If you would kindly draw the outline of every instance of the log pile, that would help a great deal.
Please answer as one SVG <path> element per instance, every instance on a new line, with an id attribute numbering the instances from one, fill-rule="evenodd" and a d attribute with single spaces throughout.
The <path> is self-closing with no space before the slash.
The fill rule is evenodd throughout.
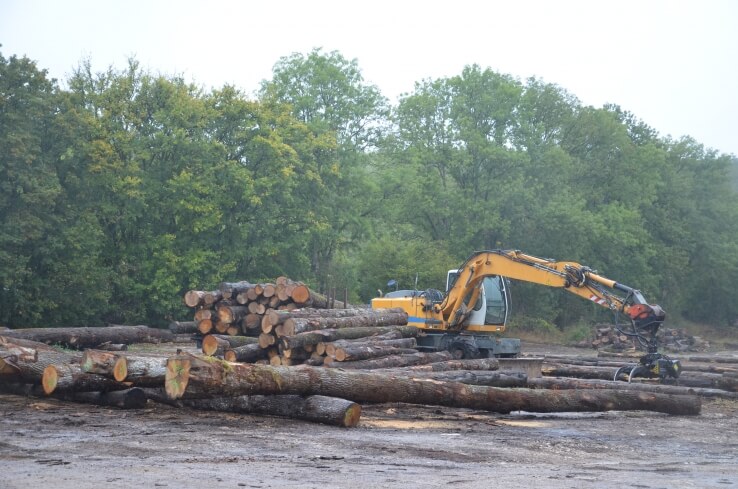
<path id="1" fill-rule="evenodd" d="M 620 332 L 614 325 L 600 324 L 593 328 L 592 340 L 583 340 L 578 346 L 599 349 L 606 351 L 617 352 L 631 350 L 642 350 L 641 346 L 636 339 Z M 697 336 L 690 336 L 684 328 L 661 328 L 657 334 L 659 349 L 663 351 L 676 353 L 681 352 L 703 352 L 708 350 L 710 346 L 709 342 Z"/>
<path id="2" fill-rule="evenodd" d="M 669 384 L 662 384 L 656 379 L 636 378 L 624 383 L 625 377 L 614 382 L 614 376 L 620 367 L 638 362 L 636 358 L 610 357 L 603 356 L 591 357 L 556 355 L 547 355 L 542 366 L 543 379 L 528 379 L 529 386 L 538 388 L 557 389 L 619 389 L 635 391 L 662 392 L 683 395 L 697 395 L 708 398 L 738 399 L 738 358 L 713 355 L 705 355 L 697 357 L 683 357 L 681 375 L 676 379 L 669 379 Z"/>
<path id="3" fill-rule="evenodd" d="M 212 333 L 232 335 L 259 336 L 263 316 L 273 311 L 289 311 L 300 308 L 332 309 L 342 309 L 348 306 L 345 303 L 325 296 L 312 290 L 302 282 L 297 282 L 285 277 L 278 277 L 274 283 L 265 283 L 253 284 L 247 281 L 233 282 L 222 282 L 215 291 L 191 290 L 186 293 L 183 298 L 185 305 L 194 310 L 193 321 L 197 330 L 202 335 Z M 174 324 L 169 327 L 179 328 L 179 324 Z"/>
<path id="4" fill-rule="evenodd" d="M 699 414 L 701 397 L 729 397 L 737 394 L 738 374 L 731 364 L 715 362 L 686 368 L 682 378 L 694 383 L 689 387 L 617 382 L 610 380 L 623 359 L 572 359 L 548 357 L 543 379 L 529 379 L 524 373 L 500 371 L 497 359 L 455 360 L 448 351 L 426 353 L 417 349 L 418 329 L 407 325 L 408 315 L 401 309 L 375 310 L 351 307 L 315 293 L 303 284 L 282 277 L 273 284 L 221 283 L 216 291 L 188 291 L 183 301 L 194 310 L 193 321 L 172 323 L 155 341 L 174 341 L 178 336 L 195 334 L 203 355 L 125 351 L 126 346 L 147 336 L 138 326 L 115 337 L 76 333 L 61 342 L 57 336 L 53 343 L 86 350 L 79 352 L 60 351 L 13 331 L 14 338 L 0 336 L 0 385 L 5 391 L 127 408 L 141 407 L 147 400 L 185 408 L 284 416 L 347 427 L 359 423 L 362 403 L 395 402 L 463 407 L 505 413 L 513 411 L 548 411 L 649 410 L 674 414 Z M 100 347 L 104 345 L 119 345 L 115 352 Z M 611 336 L 602 326 L 602 338 Z"/>

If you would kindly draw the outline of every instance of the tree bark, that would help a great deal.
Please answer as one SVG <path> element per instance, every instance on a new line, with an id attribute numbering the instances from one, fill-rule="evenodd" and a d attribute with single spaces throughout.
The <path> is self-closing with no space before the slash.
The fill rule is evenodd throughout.
<path id="1" fill-rule="evenodd" d="M 171 321 L 168 326 L 169 331 L 176 335 L 177 334 L 191 334 L 197 332 L 197 321 Z"/>
<path id="2" fill-rule="evenodd" d="M 253 284 L 246 281 L 241 281 L 237 282 L 221 282 L 218 287 L 218 290 L 220 290 L 224 298 L 231 299 L 235 299 L 237 295 L 248 290 L 248 289 L 253 287 Z"/>
<path id="3" fill-rule="evenodd" d="M 219 320 L 219 322 L 230 324 L 239 321 L 247 314 L 248 310 L 246 306 L 223 305 L 216 308 Z"/>
<path id="4" fill-rule="evenodd" d="M 411 348 L 415 348 L 417 343 L 415 338 L 408 338 L 386 339 L 383 337 L 370 337 L 368 338 L 362 338 L 354 340 L 338 340 L 334 342 L 322 343 L 316 344 L 316 351 L 322 354 L 335 357 L 338 361 L 344 361 L 337 356 L 337 351 L 348 348 L 363 347 L 369 346 L 378 347 Z"/>
<path id="5" fill-rule="evenodd" d="M 457 359 L 411 366 L 394 368 L 385 371 L 394 374 L 400 374 L 412 375 L 416 372 L 443 372 L 457 370 L 497 370 L 499 367 L 499 361 L 495 358 L 483 358 L 479 359 Z"/>
<path id="6" fill-rule="evenodd" d="M 109 326 L 107 327 L 81 327 L 59 328 L 39 328 L 19 329 L 3 332 L 4 336 L 31 340 L 49 344 L 55 344 L 74 349 L 94 348 L 99 345 L 106 342 L 127 344 L 138 343 L 149 343 L 170 342 L 174 340 L 174 335 L 168 330 L 152 328 L 145 326 Z"/>
<path id="7" fill-rule="evenodd" d="M 522 372 L 506 371 L 483 371 L 453 370 L 445 372 L 408 372 L 407 376 L 412 378 L 427 379 L 450 382 L 459 382 L 464 384 L 473 385 L 490 386 L 503 388 L 526 387 L 528 379 L 527 374 Z"/>
<path id="8" fill-rule="evenodd" d="M 101 375 L 84 373 L 79 364 L 61 363 L 47 366 L 44 370 L 42 380 L 42 384 L 44 391 L 48 394 L 55 392 L 70 392 L 103 391 L 122 390 L 130 387 L 129 385 L 118 382 L 110 378 Z"/>
<path id="9" fill-rule="evenodd" d="M 0 364 L 8 364 L 11 368 L 8 374 L 2 375 L 6 379 L 15 382 L 41 384 L 45 369 L 51 365 L 60 364 L 71 364 L 79 360 L 81 356 L 49 349 L 40 349 L 36 351 L 35 361 L 25 361 L 21 358 L 11 359 L 8 358 L 0 360 Z"/>
<path id="10" fill-rule="evenodd" d="M 616 372 L 619 368 L 613 367 L 585 366 L 553 364 L 544 364 L 542 367 L 542 374 L 546 376 L 555 377 L 569 377 L 587 379 L 613 380 Z"/>
<path id="11" fill-rule="evenodd" d="M 373 309 L 354 308 L 346 309 L 326 309 L 303 308 L 290 311 L 278 310 L 271 311 L 266 316 L 269 323 L 273 326 L 280 324 L 285 320 L 291 318 L 331 318 L 361 316 L 371 316 L 395 313 L 404 313 L 405 311 L 401 308 Z"/>
<path id="12" fill-rule="evenodd" d="M 329 298 L 310 289 L 306 285 L 302 284 L 297 286 L 290 292 L 290 297 L 294 302 L 302 307 L 311 307 L 321 309 L 330 309 Z M 341 309 L 346 308 L 348 305 L 341 301 L 335 300 L 332 308 Z"/>
<path id="13" fill-rule="evenodd" d="M 553 389 L 609 389 L 628 390 L 683 395 L 698 395 L 702 397 L 713 398 L 738 399 L 738 393 L 710 388 L 696 388 L 690 387 L 639 382 L 617 382 L 605 380 L 591 379 L 558 378 L 553 377 L 529 378 L 527 385 L 532 388 Z"/>
<path id="14" fill-rule="evenodd" d="M 700 397 L 694 396 L 679 396 L 618 390 L 606 391 L 598 390 L 544 391 L 528 389 L 507 389 L 401 377 L 374 372 L 361 372 L 303 366 L 299 368 L 268 366 L 209 361 L 190 355 L 179 355 L 169 359 L 167 364 L 166 391 L 170 398 L 198 398 L 264 394 L 323 395 L 342 398 L 356 402 L 399 402 L 469 408 L 504 413 L 521 410 L 535 412 L 626 410 L 647 410 L 676 414 L 699 414 L 701 407 Z"/>
<path id="15" fill-rule="evenodd" d="M 325 363 L 325 366 L 345 369 L 368 370 L 381 369 L 402 367 L 440 362 L 449 360 L 453 357 L 449 351 L 441 351 L 439 352 L 431 352 L 427 353 L 419 352 L 411 354 L 403 354 L 367 360 L 362 360 L 347 362 Z"/>
<path id="16" fill-rule="evenodd" d="M 144 391 L 139 388 L 130 388 L 122 390 L 105 392 L 55 392 L 51 394 L 52 398 L 70 402 L 73 402 L 125 409 L 140 409 L 145 407 L 147 402 L 147 397 Z M 42 386 L 35 384 L 0 384 L 0 390 L 8 393 L 33 397 L 49 397 L 44 391 Z"/>
<path id="17" fill-rule="evenodd" d="M 317 330 L 313 331 L 280 338 L 280 342 L 283 348 L 291 349 L 308 345 L 315 345 L 321 342 L 329 342 L 341 339 L 353 339 L 384 334 L 393 331 L 397 331 L 404 337 L 415 337 L 418 333 L 418 329 L 412 326 L 392 326 L 390 327 L 376 327 L 331 329 Z"/>
<path id="18" fill-rule="evenodd" d="M 308 318 L 288 318 L 275 330 L 279 336 L 292 336 L 296 334 L 309 331 L 333 328 L 339 329 L 344 328 L 391 326 L 401 326 L 407 324 L 408 316 L 406 312 L 400 313 L 393 313 L 359 316 L 340 317 L 336 318 L 332 317 Z"/>
<path id="19" fill-rule="evenodd" d="M 202 351 L 205 355 L 214 356 L 222 356 L 226 350 L 250 344 L 258 343 L 258 338 L 242 336 L 207 335 L 202 340 Z"/>
<path id="20" fill-rule="evenodd" d="M 337 362 L 344 362 L 371 359 L 385 357 L 391 355 L 414 354 L 417 350 L 410 348 L 400 348 L 393 346 L 364 344 L 360 345 L 341 347 L 336 349 L 333 356 Z"/>
<path id="21" fill-rule="evenodd" d="M 121 382 L 125 381 L 141 387 L 162 386 L 164 383 L 166 371 L 166 357 L 158 356 L 145 356 L 121 355 L 116 362 L 114 368 L 113 377 L 116 381 Z"/>
<path id="22" fill-rule="evenodd" d="M 267 351 L 259 346 L 258 342 L 257 344 L 251 344 L 240 347 L 224 350 L 224 359 L 231 362 L 246 362 L 250 363 L 267 358 Z"/>
<path id="23" fill-rule="evenodd" d="M 354 402 L 338 398 L 316 395 L 304 397 L 297 395 L 255 395 L 251 396 L 225 397 L 211 399 L 183 400 L 181 404 L 194 409 L 276 416 L 303 420 L 341 427 L 353 427 L 358 424 L 361 412 L 361 406 Z"/>
<path id="24" fill-rule="evenodd" d="M 88 349 L 83 352 L 81 362 L 81 367 L 83 372 L 113 377 L 114 367 L 120 356 L 119 353 L 97 350 L 92 350 Z"/>

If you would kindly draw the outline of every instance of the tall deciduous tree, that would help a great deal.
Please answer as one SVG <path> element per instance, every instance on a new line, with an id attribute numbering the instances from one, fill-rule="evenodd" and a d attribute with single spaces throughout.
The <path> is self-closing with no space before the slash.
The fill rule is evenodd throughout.
<path id="1" fill-rule="evenodd" d="M 368 175 L 370 157 L 367 153 L 376 149 L 386 120 L 387 102 L 376 87 L 364 81 L 356 60 L 349 61 L 336 51 L 325 53 L 320 49 L 315 49 L 306 55 L 296 53 L 280 59 L 274 67 L 272 79 L 262 83 L 261 98 L 265 103 L 277 102 L 290 104 L 294 115 L 314 132 L 322 150 L 314 153 L 315 175 L 309 212 L 313 224 L 308 233 L 312 272 L 321 287 L 332 285 L 331 268 L 337 253 L 357 240 L 365 230 L 364 219 L 376 209 L 376 197 Z"/>

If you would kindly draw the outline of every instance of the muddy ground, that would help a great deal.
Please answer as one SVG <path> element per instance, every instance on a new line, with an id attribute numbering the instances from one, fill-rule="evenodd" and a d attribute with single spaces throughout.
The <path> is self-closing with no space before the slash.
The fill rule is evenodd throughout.
<path id="1" fill-rule="evenodd" d="M 525 412 L 507 415 L 459 409 L 391 404 L 365 406 L 359 426 L 350 430 L 288 419 L 180 410 L 152 403 L 146 410 L 126 411 L 44 399 L 0 395 L 0 489 L 42 488 L 130 488 L 134 487 L 213 488 L 440 487 L 463 488 L 493 487 L 580 488 L 738 488 L 738 401 L 705 400 L 701 416 L 682 417 L 646 412 L 618 412 L 533 415 Z"/>

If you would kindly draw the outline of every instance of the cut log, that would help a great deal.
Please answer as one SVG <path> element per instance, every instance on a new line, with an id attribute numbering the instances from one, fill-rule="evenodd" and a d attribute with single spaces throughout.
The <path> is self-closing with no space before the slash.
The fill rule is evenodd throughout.
<path id="1" fill-rule="evenodd" d="M 35 350 L 36 353 L 34 361 L 26 361 L 21 357 L 0 359 L 0 366 L 2 370 L 8 372 L 3 377 L 7 380 L 14 382 L 41 384 L 45 369 L 49 366 L 56 364 L 71 364 L 80 360 L 80 356 L 54 350 L 46 349 Z"/>
<path id="2" fill-rule="evenodd" d="M 204 304 L 205 292 L 197 290 L 191 290 L 186 292 L 184 298 L 184 302 L 187 307 L 194 308 L 200 306 Z"/>
<path id="3" fill-rule="evenodd" d="M 572 365 L 552 364 L 544 363 L 542 366 L 542 374 L 546 376 L 555 377 L 568 377 L 588 379 L 613 380 L 615 374 L 618 368 L 614 367 L 584 366 Z"/>
<path id="4" fill-rule="evenodd" d="M 166 357 L 154 356 L 140 356 L 126 355 L 119 357 L 114 366 L 113 377 L 116 381 L 121 382 L 125 381 L 133 383 L 133 385 L 143 387 L 162 386 L 165 380 L 166 368 Z"/>
<path id="5" fill-rule="evenodd" d="M 326 309 L 330 308 L 329 298 L 310 289 L 306 285 L 302 284 L 294 287 L 290 294 L 291 299 L 297 304 L 304 307 L 311 307 L 321 309 Z M 341 309 L 346 308 L 347 305 L 344 302 L 335 300 L 332 308 Z"/>
<path id="6" fill-rule="evenodd" d="M 324 363 L 325 366 L 335 367 L 343 369 L 356 369 L 369 370 L 402 367 L 440 362 L 450 360 L 452 357 L 451 353 L 446 351 L 424 353 L 420 352 L 409 354 L 394 355 L 375 359 L 348 362 Z"/>
<path id="7" fill-rule="evenodd" d="M 443 372 L 455 370 L 488 370 L 490 371 L 499 369 L 499 361 L 495 358 L 483 358 L 479 359 L 457 359 L 399 368 L 394 368 L 385 372 L 394 374 L 399 374 L 412 375 L 416 372 Z"/>
<path id="8" fill-rule="evenodd" d="M 258 339 L 253 337 L 239 336 L 206 335 L 202 341 L 202 351 L 205 355 L 214 356 L 222 356 L 226 350 L 250 344 L 258 343 Z"/>
<path id="9" fill-rule="evenodd" d="M 418 333 L 418 329 L 412 326 L 393 326 L 389 327 L 377 327 L 355 328 L 331 329 L 317 330 L 313 331 L 280 338 L 280 343 L 282 347 L 288 349 L 300 347 L 304 347 L 307 345 L 316 345 L 321 342 L 329 342 L 341 339 L 353 339 L 388 333 L 392 331 L 397 331 L 404 337 L 415 337 Z"/>
<path id="10" fill-rule="evenodd" d="M 276 329 L 277 334 L 281 336 L 290 336 L 309 331 L 324 329 L 335 328 L 339 329 L 344 328 L 370 327 L 387 326 L 399 326 L 407 324 L 408 316 L 406 312 L 400 313 L 390 313 L 379 315 L 364 315 L 344 317 L 306 318 L 290 318 L 283 321 L 280 328 Z"/>
<path id="11" fill-rule="evenodd" d="M 197 321 L 173 321 L 169 323 L 168 328 L 173 334 L 191 334 L 197 332 Z"/>
<path id="12" fill-rule="evenodd" d="M 214 291 L 209 291 L 204 293 L 203 301 L 203 305 L 210 306 L 223 299 L 223 293 L 219 290 Z"/>
<path id="13" fill-rule="evenodd" d="M 338 354 L 339 349 L 370 346 L 378 347 L 411 348 L 415 348 L 417 345 L 415 338 L 406 338 L 388 339 L 383 335 L 380 337 L 361 338 L 353 340 L 339 340 L 334 342 L 322 343 L 316 345 L 316 349 L 321 353 L 334 357 L 341 362 L 345 360 L 338 357 L 344 354 Z M 321 346 L 323 348 L 317 348 Z"/>
<path id="14" fill-rule="evenodd" d="M 245 362 L 250 363 L 267 358 L 267 351 L 260 347 L 258 343 L 256 344 L 251 344 L 231 349 L 226 349 L 224 352 L 224 359 L 231 362 Z"/>
<path id="15" fill-rule="evenodd" d="M 145 326 L 110 326 L 108 327 L 82 327 L 60 328 L 41 328 L 19 329 L 3 332 L 4 336 L 31 340 L 49 344 L 54 344 L 74 349 L 93 348 L 105 342 L 128 344 L 139 343 L 155 343 L 173 341 L 174 335 L 168 330 L 152 328 Z"/>
<path id="16" fill-rule="evenodd" d="M 50 394 L 54 392 L 64 392 L 107 391 L 128 389 L 130 385 L 124 384 L 107 377 L 95 374 L 91 374 L 84 372 L 78 364 L 65 364 L 48 365 L 44 370 L 42 380 L 42 385 L 45 393 Z"/>
<path id="17" fill-rule="evenodd" d="M 197 328 L 199 333 L 203 335 L 209 334 L 210 332 L 214 330 L 215 325 L 213 317 L 200 320 L 197 324 Z"/>
<path id="18" fill-rule="evenodd" d="M 258 343 L 261 348 L 267 348 L 271 346 L 276 344 L 276 338 L 274 335 L 270 334 L 265 334 L 263 333 L 259 335 L 258 339 Z"/>
<path id="19" fill-rule="evenodd" d="M 166 392 L 171 399 L 219 397 L 261 394 L 325 395 L 359 402 L 398 402 L 459 407 L 505 413 L 514 411 L 543 412 L 625 410 L 646 410 L 684 415 L 700 413 L 701 399 L 696 396 L 683 396 L 616 390 L 578 390 L 558 391 L 523 389 L 508 389 L 420 379 L 412 379 L 375 372 L 362 372 L 304 366 L 293 368 L 209 361 L 187 354 L 170 358 L 167 363 Z"/>
<path id="20" fill-rule="evenodd" d="M 82 358 L 80 364 L 83 372 L 97 374 L 112 377 L 113 375 L 114 367 L 120 356 L 120 354 L 112 352 L 97 350 L 85 350 L 82 355 Z"/>
<path id="21" fill-rule="evenodd" d="M 223 305 L 218 307 L 217 308 L 217 313 L 220 322 L 231 324 L 241 320 L 248 312 L 248 308 L 244 306 Z"/>
<path id="22" fill-rule="evenodd" d="M 410 348 L 400 348 L 392 346 L 364 344 L 362 345 L 348 346 L 337 348 L 334 353 L 335 360 L 339 362 L 355 361 L 360 360 L 373 359 L 393 355 L 412 354 L 417 353 L 417 350 Z"/>
<path id="23" fill-rule="evenodd" d="M 96 405 L 100 406 L 113 407 L 121 409 L 140 409 L 145 407 L 147 402 L 147 397 L 144 391 L 139 388 L 128 388 L 128 389 L 106 392 L 53 392 L 50 397 L 65 401 Z M 42 386 L 33 384 L 0 384 L 0 390 L 9 393 L 31 397 L 47 397 Z"/>
<path id="24" fill-rule="evenodd" d="M 605 380 L 591 379 L 558 378 L 554 377 L 542 377 L 540 378 L 528 379 L 528 387 L 534 388 L 553 389 L 613 389 L 663 393 L 667 394 L 690 395 L 698 395 L 702 397 L 711 398 L 738 399 L 738 393 L 725 391 L 720 389 L 708 388 L 698 388 L 670 385 L 656 384 L 652 382 L 642 382 L 638 381 L 630 382 L 617 382 Z"/>
<path id="25" fill-rule="evenodd" d="M 238 282 L 221 282 L 218 287 L 221 292 L 223 297 L 230 299 L 236 298 L 237 295 L 246 291 L 254 285 L 246 281 L 240 281 Z"/>
<path id="26" fill-rule="evenodd" d="M 738 355 L 731 355 L 733 356 L 725 355 L 699 355 L 695 356 L 688 356 L 685 360 L 697 362 L 712 363 L 731 363 L 738 364 Z"/>
<path id="27" fill-rule="evenodd" d="M 261 315 L 265 313 L 266 309 L 265 305 L 258 302 L 250 302 L 247 307 L 248 307 L 248 312 L 252 314 Z"/>
<path id="28" fill-rule="evenodd" d="M 484 371 L 452 370 L 445 372 L 424 372 L 420 371 L 412 372 L 408 372 L 408 376 L 412 378 L 429 379 L 440 381 L 453 382 L 459 382 L 464 384 L 475 385 L 499 387 L 504 388 L 523 387 L 527 387 L 528 375 L 522 372 L 508 371 Z"/>
<path id="29" fill-rule="evenodd" d="M 252 396 L 224 397 L 211 399 L 189 400 L 183 400 L 182 404 L 191 408 L 203 410 L 268 415 L 310 421 L 334 426 L 353 427 L 358 424 L 361 412 L 361 406 L 354 402 L 332 397 L 316 395 L 304 397 L 296 395 L 275 395 L 269 396 L 256 395 Z"/>
<path id="30" fill-rule="evenodd" d="M 194 322 L 198 322 L 205 319 L 211 319 L 216 316 L 215 310 L 208 308 L 201 308 L 196 311 L 194 315 Z"/>

